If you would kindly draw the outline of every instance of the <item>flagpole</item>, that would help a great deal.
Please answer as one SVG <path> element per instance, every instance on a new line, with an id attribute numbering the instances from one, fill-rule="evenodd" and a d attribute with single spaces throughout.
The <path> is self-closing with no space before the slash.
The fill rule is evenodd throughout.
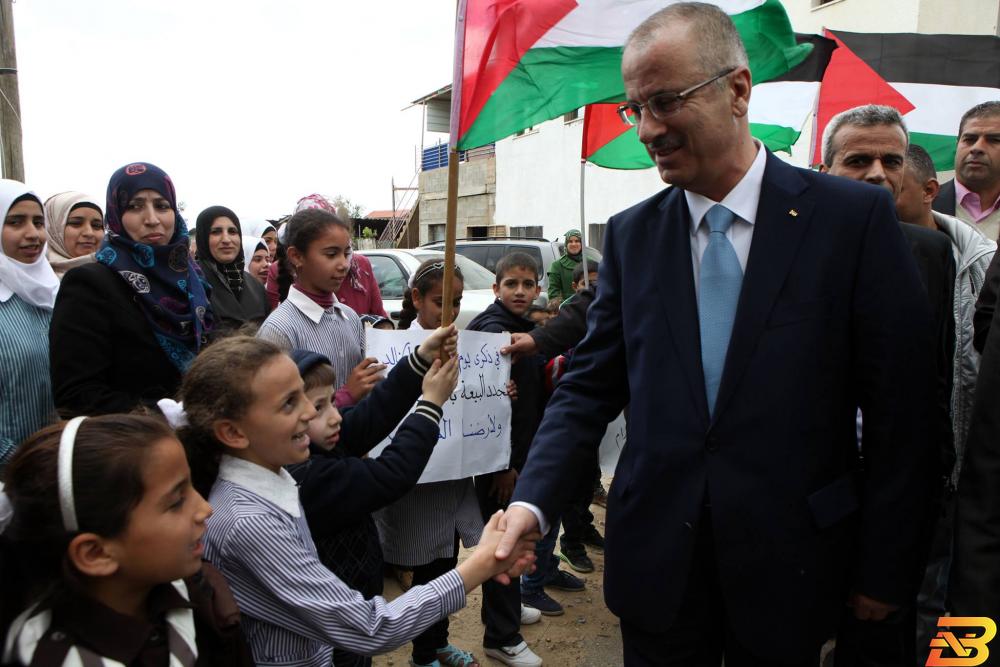
<path id="1" fill-rule="evenodd" d="M 581 246 L 581 258 L 583 269 L 584 288 L 589 288 L 589 273 L 587 265 L 586 248 L 586 228 L 585 205 L 585 169 L 587 162 L 585 159 L 581 159 L 580 166 L 580 216 Z"/>
<path id="2" fill-rule="evenodd" d="M 466 0 L 456 0 L 455 56 L 453 70 L 453 76 L 450 121 L 450 134 L 448 160 L 448 180 L 445 249 L 445 262 L 442 289 L 443 299 L 442 326 L 448 327 L 454 320 L 452 291 L 454 282 L 455 264 L 457 209 L 457 193 L 459 177 L 459 154 L 458 149 L 464 57 Z M 442 347 L 442 357 L 445 354 Z"/>

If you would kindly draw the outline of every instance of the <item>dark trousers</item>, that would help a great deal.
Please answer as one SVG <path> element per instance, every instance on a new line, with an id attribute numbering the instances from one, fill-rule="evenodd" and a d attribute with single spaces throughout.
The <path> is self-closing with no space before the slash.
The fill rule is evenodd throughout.
<path id="1" fill-rule="evenodd" d="M 562 521 L 563 533 L 560 539 L 560 543 L 563 548 L 577 546 L 582 547 L 584 538 L 593 524 L 594 517 L 589 508 L 593 500 L 595 479 L 600 480 L 599 454 L 596 449 L 586 459 L 581 461 L 579 465 L 574 467 L 570 474 L 574 476 L 573 490 L 568 503 L 562 514 Z"/>
<path id="2" fill-rule="evenodd" d="M 483 595 L 481 613 L 481 618 L 485 628 L 483 644 L 485 648 L 497 648 L 516 645 L 523 641 L 520 631 L 521 588 L 519 578 L 512 578 L 510 585 L 506 585 L 490 580 L 482 584 Z M 490 495 L 493 475 L 488 474 L 475 477 L 475 486 L 481 512 L 485 523 L 497 510 L 506 509 L 506 505 L 500 505 L 494 495 Z"/>
<path id="3" fill-rule="evenodd" d="M 647 632 L 622 618 L 621 625 L 624 667 L 720 667 L 724 659 L 726 667 L 817 667 L 821 645 L 817 644 L 814 657 L 804 661 L 794 662 L 781 655 L 781 642 L 764 637 L 752 647 L 745 646 L 736 637 L 725 608 L 719 581 L 709 511 L 706 507 L 700 520 L 691 569 L 688 574 L 682 601 L 673 624 L 663 631 Z M 776 624 L 776 631 L 780 632 L 780 624 Z"/>
<path id="4" fill-rule="evenodd" d="M 437 650 L 448 645 L 449 618 L 447 616 L 431 626 L 413 640 L 412 660 L 415 664 L 422 665 L 430 664 L 437 659 Z M 441 558 L 413 568 L 413 585 L 423 585 L 445 574 L 457 566 L 458 544 L 458 534 L 455 538 L 454 555 L 449 558 Z"/>

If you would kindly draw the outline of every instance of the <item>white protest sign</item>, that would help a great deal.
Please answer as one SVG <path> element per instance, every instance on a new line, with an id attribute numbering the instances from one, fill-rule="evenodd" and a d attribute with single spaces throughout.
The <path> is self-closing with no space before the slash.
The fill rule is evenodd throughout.
<path id="1" fill-rule="evenodd" d="M 511 341 L 508 335 L 461 330 L 458 344 L 460 375 L 456 390 L 443 407 L 444 416 L 440 424 L 439 441 L 419 481 L 423 483 L 460 479 L 505 469 L 509 466 L 511 449 L 510 430 L 511 407 L 506 388 L 510 375 L 510 358 L 499 355 L 499 349 Z M 406 363 L 406 357 L 432 332 L 419 329 L 391 331 L 368 328 L 366 352 L 391 368 L 397 363 Z M 395 434 L 395 430 L 391 436 L 372 450 L 370 456 L 377 457 Z"/>

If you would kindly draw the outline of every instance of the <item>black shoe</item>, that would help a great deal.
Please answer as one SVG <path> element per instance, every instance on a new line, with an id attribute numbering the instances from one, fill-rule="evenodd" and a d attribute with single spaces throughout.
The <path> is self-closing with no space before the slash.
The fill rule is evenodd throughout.
<path id="1" fill-rule="evenodd" d="M 597 551 L 604 552 L 605 542 L 604 538 L 593 525 L 590 525 L 582 539 L 583 544 L 589 546 Z"/>
<path id="2" fill-rule="evenodd" d="M 557 569 L 551 578 L 542 585 L 547 587 L 570 592 L 579 592 L 584 590 L 586 586 L 584 580 L 565 571 Z"/>
<path id="3" fill-rule="evenodd" d="M 583 573 L 589 573 L 595 570 L 594 564 L 586 553 L 586 549 L 581 545 L 562 546 L 559 555 L 560 559 L 567 563 L 573 570 Z"/>
<path id="4" fill-rule="evenodd" d="M 546 594 L 543 590 L 532 593 L 522 593 L 521 599 L 524 606 L 536 609 L 546 616 L 558 616 L 564 614 L 564 610 L 561 604 Z"/>

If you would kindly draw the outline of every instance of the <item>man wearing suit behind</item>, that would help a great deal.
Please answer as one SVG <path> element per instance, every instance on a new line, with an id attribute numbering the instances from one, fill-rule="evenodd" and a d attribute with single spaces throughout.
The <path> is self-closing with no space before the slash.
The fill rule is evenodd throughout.
<path id="1" fill-rule="evenodd" d="M 625 45 L 622 66 L 628 105 L 624 105 L 669 188 L 609 220 L 598 296 L 588 314 L 588 332 L 550 403 L 508 511 L 500 556 L 517 535 L 548 526 L 570 491 L 564 467 L 586 450 L 597 448 L 608 422 L 630 403 L 629 440 L 621 455 L 608 501 L 605 586 L 607 606 L 621 618 L 625 665 L 700 665 L 813 665 L 847 603 L 860 618 L 880 619 L 913 596 L 920 577 L 920 546 L 935 455 L 927 427 L 934 393 L 930 313 L 915 264 L 896 223 L 890 194 L 881 188 L 789 167 L 751 139 L 747 117 L 751 83 L 745 52 L 730 18 L 710 4 L 678 3 L 658 12 L 636 29 Z M 865 411 L 863 464 L 858 453 L 854 421 L 858 405 Z"/>

